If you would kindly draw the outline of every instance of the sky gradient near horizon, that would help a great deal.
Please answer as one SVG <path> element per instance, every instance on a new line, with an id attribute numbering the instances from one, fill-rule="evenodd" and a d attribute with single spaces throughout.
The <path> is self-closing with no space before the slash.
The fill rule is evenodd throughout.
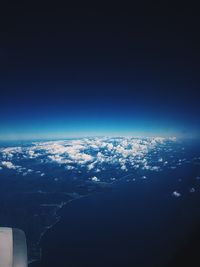
<path id="1" fill-rule="evenodd" d="M 184 6 L 178 8 L 169 6 L 137 5 L 133 8 L 114 7 L 66 8 L 45 7 L 35 8 L 28 5 L 10 4 L 5 9 L 4 14 L 1 18 L 0 55 L 0 87 L 1 91 L 0 118 L 0 140 L 9 140 L 87 136 L 92 135 L 156 135 L 190 137 L 198 137 L 200 133 L 199 115 L 200 111 L 199 101 L 200 97 L 199 86 L 200 38 L 198 34 L 198 15 Z"/>

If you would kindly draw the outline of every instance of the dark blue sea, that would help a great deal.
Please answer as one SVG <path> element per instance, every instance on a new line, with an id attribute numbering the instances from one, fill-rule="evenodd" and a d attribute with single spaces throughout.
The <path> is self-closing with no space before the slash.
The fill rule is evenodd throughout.
<path id="1" fill-rule="evenodd" d="M 175 170 L 170 170 L 160 173 L 153 173 L 146 179 L 136 179 L 132 176 L 127 179 L 123 179 L 115 183 L 112 189 L 108 191 L 94 194 L 71 202 L 60 210 L 60 214 L 63 219 L 47 232 L 42 241 L 42 260 L 40 264 L 35 264 L 32 266 L 49 267 L 53 266 L 88 267 L 93 266 L 98 267 L 103 266 L 124 267 L 128 266 L 143 267 L 180 266 L 186 266 L 180 263 L 184 261 L 185 253 L 189 253 L 187 249 L 192 250 L 194 245 L 199 245 L 196 239 L 196 234 L 199 230 L 200 220 L 200 181 L 195 179 L 200 173 L 200 168 L 199 164 L 193 165 L 187 164 Z M 188 152 L 194 156 L 198 149 L 195 145 Z M 177 189 L 181 193 L 181 197 L 175 197 L 171 194 Z M 195 256 L 191 254 L 190 256 L 191 267 Z M 188 191 L 195 186 L 195 192 Z"/>
<path id="2" fill-rule="evenodd" d="M 149 267 L 200 266 L 199 254 L 200 248 L 200 146 L 198 141 L 184 140 L 163 140 L 162 138 L 148 139 L 108 138 L 83 139 L 54 141 L 38 141 L 34 143 L 0 144 L 0 226 L 15 227 L 24 230 L 27 236 L 29 267 Z M 199 266 L 195 264 L 198 260 Z"/>

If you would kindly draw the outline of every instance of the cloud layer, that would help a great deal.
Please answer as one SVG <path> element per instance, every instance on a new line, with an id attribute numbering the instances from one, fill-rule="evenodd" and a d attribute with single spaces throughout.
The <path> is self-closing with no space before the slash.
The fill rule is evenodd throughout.
<path id="1" fill-rule="evenodd" d="M 43 142 L 35 142 L 29 145 L 18 147 L 9 147 L 0 149 L 0 170 L 7 169 L 14 170 L 18 172 L 22 172 L 24 176 L 33 172 L 32 165 L 37 166 L 37 172 L 40 176 L 43 171 L 39 168 L 42 166 L 57 165 L 57 167 L 65 168 L 66 171 L 80 172 L 81 170 L 93 174 L 112 169 L 118 170 L 122 172 L 126 172 L 130 170 L 159 171 L 164 167 L 168 165 L 168 161 L 159 155 L 163 153 L 163 151 L 170 151 L 170 145 L 176 141 L 175 138 L 164 138 L 160 137 L 148 138 L 133 138 L 121 137 L 117 138 L 105 137 L 97 137 L 93 138 L 87 138 L 66 140 Z M 96 175 L 91 177 L 96 177 Z"/>

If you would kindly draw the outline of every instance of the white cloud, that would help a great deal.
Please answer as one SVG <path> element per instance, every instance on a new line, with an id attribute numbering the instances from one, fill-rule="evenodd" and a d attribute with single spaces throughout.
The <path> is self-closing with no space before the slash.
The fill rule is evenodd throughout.
<path id="1" fill-rule="evenodd" d="M 108 143 L 107 146 L 107 148 L 110 152 L 113 148 L 113 144 L 112 143 Z"/>
<path id="2" fill-rule="evenodd" d="M 0 151 L 2 154 L 4 159 L 12 159 L 12 158 L 15 154 L 22 153 L 22 148 L 20 147 L 7 147 L 9 148 L 4 148 L 0 150 Z"/>
<path id="3" fill-rule="evenodd" d="M 81 153 L 76 152 L 69 154 L 69 158 L 75 163 L 82 164 L 84 164 L 88 162 L 93 160 L 93 157 L 90 155 L 85 153 Z"/>
<path id="4" fill-rule="evenodd" d="M 145 170 L 155 171 L 159 171 L 160 169 L 161 168 L 157 166 L 153 166 L 147 165 L 146 164 L 141 168 Z"/>
<path id="5" fill-rule="evenodd" d="M 89 171 L 95 168 L 95 163 L 97 162 L 92 162 L 94 163 L 89 164 L 87 167 Z"/>
<path id="6" fill-rule="evenodd" d="M 75 167 L 70 165 L 68 165 L 65 167 L 67 170 L 71 170 L 75 169 Z"/>
<path id="7" fill-rule="evenodd" d="M 90 179 L 95 182 L 99 182 L 101 180 L 95 176 L 93 177 L 90 178 Z"/>
<path id="8" fill-rule="evenodd" d="M 2 163 L 1 163 L 3 167 L 5 167 L 9 169 L 16 169 L 20 166 L 15 166 L 12 162 L 6 161 L 2 161 Z"/>
<path id="9" fill-rule="evenodd" d="M 126 171 L 129 169 L 144 169 L 148 171 L 157 171 L 162 169 L 154 164 L 149 156 L 151 153 L 155 153 L 154 156 L 157 157 L 157 162 L 163 162 L 164 167 L 167 163 L 158 155 L 157 151 L 164 148 L 163 143 L 170 140 L 161 137 L 145 138 L 139 138 L 121 137 L 117 138 L 103 137 L 96 137 L 92 138 L 87 138 L 72 140 L 65 140 L 45 142 L 37 142 L 33 143 L 29 146 L 8 148 L 0 149 L 0 157 L 4 162 L 6 168 L 18 168 L 17 172 L 22 171 L 25 173 L 29 171 L 25 168 L 14 165 L 22 159 L 23 161 L 31 159 L 32 161 L 40 157 L 40 164 L 47 164 L 56 163 L 64 166 L 68 170 L 74 169 L 80 171 L 79 167 L 86 167 L 89 172 L 100 172 L 109 169 L 109 166 L 118 169 Z"/>
<path id="10" fill-rule="evenodd" d="M 66 159 L 63 157 L 59 155 L 49 155 L 48 157 L 50 160 L 59 164 L 68 164 L 74 162 L 72 160 Z"/>
<path id="11" fill-rule="evenodd" d="M 177 198 L 181 196 L 181 194 L 179 192 L 175 191 L 172 193 L 173 196 Z"/>
<path id="12" fill-rule="evenodd" d="M 151 166 L 150 169 L 152 171 L 159 171 L 160 169 L 160 167 L 156 166 Z"/>
<path id="13" fill-rule="evenodd" d="M 30 158 L 31 159 L 38 158 L 36 157 L 43 155 L 40 153 L 35 153 L 37 152 L 33 150 L 35 149 L 31 149 L 27 151 L 27 153 L 26 157 Z"/>
<path id="14" fill-rule="evenodd" d="M 127 167 L 124 165 L 122 165 L 121 168 L 121 170 L 126 171 L 128 171 Z"/>
<path id="15" fill-rule="evenodd" d="M 154 137 L 152 140 L 153 143 L 164 143 L 166 140 L 166 138 L 162 137 Z"/>

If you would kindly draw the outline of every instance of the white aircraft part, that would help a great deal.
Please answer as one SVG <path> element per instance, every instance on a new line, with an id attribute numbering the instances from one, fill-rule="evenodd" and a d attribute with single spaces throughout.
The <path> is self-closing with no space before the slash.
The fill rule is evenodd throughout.
<path id="1" fill-rule="evenodd" d="M 0 228 L 0 267 L 27 267 L 27 253 L 26 240 L 24 232 L 18 229 L 6 228 Z"/>
<path id="2" fill-rule="evenodd" d="M 10 228 L 0 228 L 0 266 L 5 267 L 13 267 L 13 240 L 12 229 Z"/>

